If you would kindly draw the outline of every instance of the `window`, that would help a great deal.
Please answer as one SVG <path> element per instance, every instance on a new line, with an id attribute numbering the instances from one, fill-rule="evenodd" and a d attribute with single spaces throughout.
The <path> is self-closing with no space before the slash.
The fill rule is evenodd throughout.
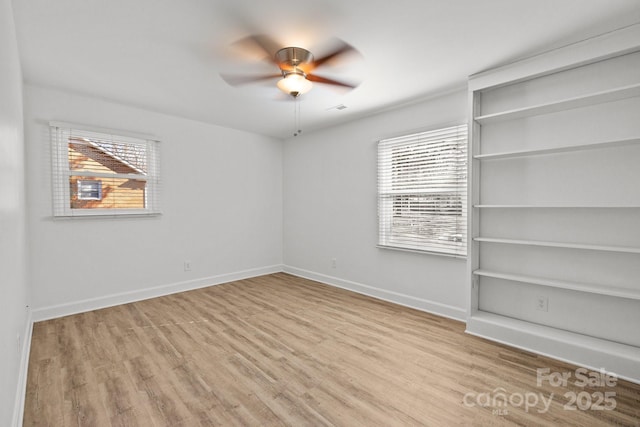
<path id="1" fill-rule="evenodd" d="M 387 139 L 380 141 L 378 147 L 378 190 L 379 246 L 383 247 L 414 250 L 460 256 L 466 256 L 467 170 L 467 125 L 452 127 Z"/>
<path id="2" fill-rule="evenodd" d="M 158 204 L 159 179 L 158 172 L 158 142 L 152 139 L 118 134 L 108 131 L 90 130 L 82 127 L 60 123 L 51 123 L 53 187 L 53 207 L 55 216 L 87 216 L 91 215 L 152 214 L 159 213 Z"/>
<path id="3" fill-rule="evenodd" d="M 102 182 L 98 180 L 77 180 L 77 198 L 80 200 L 102 200 Z"/>

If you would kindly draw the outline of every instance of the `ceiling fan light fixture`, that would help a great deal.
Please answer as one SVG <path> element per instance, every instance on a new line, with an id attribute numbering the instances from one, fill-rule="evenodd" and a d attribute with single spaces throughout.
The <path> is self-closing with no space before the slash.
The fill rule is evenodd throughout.
<path id="1" fill-rule="evenodd" d="M 282 79 L 277 82 L 277 87 L 285 93 L 295 98 L 300 95 L 304 94 L 310 91 L 313 85 L 311 81 L 307 80 L 303 73 L 287 73 Z"/>

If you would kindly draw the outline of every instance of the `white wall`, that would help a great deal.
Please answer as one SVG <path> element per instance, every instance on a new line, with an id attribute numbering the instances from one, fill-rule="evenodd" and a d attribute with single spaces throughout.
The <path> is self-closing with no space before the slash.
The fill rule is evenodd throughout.
<path id="1" fill-rule="evenodd" d="M 21 367 L 22 344 L 17 342 L 18 334 L 22 343 L 25 338 L 25 331 L 28 321 L 27 311 L 28 295 L 26 272 L 26 248 L 24 182 L 24 159 L 22 79 L 13 19 L 11 0 L 1 0 L 0 5 L 0 176 L 0 344 L 2 349 L 0 353 L 0 425 L 5 426 L 11 425 L 18 400 Z"/>
<path id="2" fill-rule="evenodd" d="M 461 90 L 406 107 L 389 111 L 322 131 L 285 140 L 284 158 L 284 260 L 287 271 L 382 298 L 464 320 L 466 309 L 465 260 L 448 257 L 397 251 L 377 248 L 377 141 L 383 138 L 466 122 L 467 96 L 466 90 Z M 332 268 L 332 258 L 336 258 L 336 267 Z"/>
<path id="3" fill-rule="evenodd" d="M 279 270 L 282 262 L 282 141 L 258 135 L 165 115 L 83 96 L 26 85 L 25 90 L 25 126 L 28 162 L 28 194 L 34 318 L 39 319 L 189 288 Z M 48 123 L 54 120 L 155 135 L 161 140 L 162 215 L 158 217 L 53 220 L 51 202 L 51 178 Z M 192 261 L 192 271 L 184 272 L 184 260 Z"/>

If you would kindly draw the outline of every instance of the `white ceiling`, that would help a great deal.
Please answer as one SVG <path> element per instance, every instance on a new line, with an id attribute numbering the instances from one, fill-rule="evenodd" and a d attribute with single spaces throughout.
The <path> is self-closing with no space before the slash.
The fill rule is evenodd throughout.
<path id="1" fill-rule="evenodd" d="M 463 86 L 467 76 L 533 54 L 640 22 L 640 0 L 290 0 L 13 0 L 13 5 L 24 76 L 27 83 L 67 90 L 187 118 L 283 138 L 292 137 L 294 104 L 278 91 L 275 80 L 241 87 L 231 87 L 220 77 L 220 73 L 270 74 L 278 71 L 254 52 L 240 50 L 236 42 L 251 34 L 268 34 L 286 46 L 302 46 L 320 56 L 336 37 L 354 46 L 360 55 L 347 55 L 339 65 L 329 64 L 316 70 L 319 75 L 362 82 L 355 90 L 345 91 L 317 83 L 299 102 L 304 133 Z M 349 107 L 343 110 L 330 109 L 340 103 Z"/>

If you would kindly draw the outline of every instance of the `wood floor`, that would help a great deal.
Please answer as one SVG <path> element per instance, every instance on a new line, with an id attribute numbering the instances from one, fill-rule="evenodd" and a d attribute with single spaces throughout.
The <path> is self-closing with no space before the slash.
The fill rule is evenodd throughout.
<path id="1" fill-rule="evenodd" d="M 34 327 L 29 367 L 24 426 L 331 426 L 570 425 L 640 425 L 640 386 L 619 380 L 615 386 L 577 387 L 576 367 L 466 335 L 464 324 L 281 273 L 36 323 Z M 547 381 L 537 387 L 537 368 L 548 368 L 550 374 L 571 374 L 567 387 L 554 386 Z M 611 393 L 599 406 L 615 410 L 590 409 L 604 392 Z"/>

